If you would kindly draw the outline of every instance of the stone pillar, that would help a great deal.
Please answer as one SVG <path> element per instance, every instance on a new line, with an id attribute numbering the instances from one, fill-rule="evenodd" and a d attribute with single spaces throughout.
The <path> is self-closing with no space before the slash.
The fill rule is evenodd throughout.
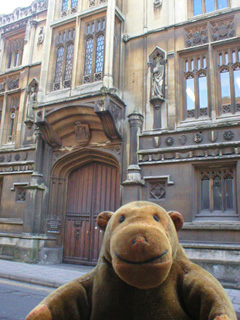
<path id="1" fill-rule="evenodd" d="M 105 52 L 104 69 L 103 82 L 103 86 L 107 87 L 108 88 L 112 88 L 113 86 L 113 65 L 114 43 L 115 21 L 115 16 L 116 0 L 108 0 L 108 4 L 106 22 L 105 48 L 106 48 Z"/>
<path id="2" fill-rule="evenodd" d="M 37 22 L 36 20 L 32 20 L 30 23 L 31 28 L 30 31 L 30 39 L 29 43 L 30 41 L 29 51 L 28 64 L 30 65 L 32 63 L 33 55 L 33 51 L 35 43 L 35 36 L 36 32 Z"/>
<path id="3" fill-rule="evenodd" d="M 156 98 L 157 99 L 152 99 L 151 101 L 153 105 L 154 110 L 153 115 L 154 116 L 153 123 L 153 129 L 158 129 L 162 127 L 162 121 L 161 117 L 162 109 L 161 107 L 164 100 L 163 100 Z"/>
<path id="4" fill-rule="evenodd" d="M 138 147 L 138 134 L 141 133 L 143 125 L 143 115 L 136 110 L 128 116 L 129 120 L 130 128 L 130 151 L 129 166 L 127 172 L 127 180 L 123 184 L 124 188 L 123 193 L 123 204 L 132 201 L 141 199 L 141 190 L 144 183 L 141 177 L 141 169 L 138 164 L 138 159 L 137 155 Z"/>
<path id="5" fill-rule="evenodd" d="M 24 232 L 35 233 L 39 234 L 44 232 L 44 221 L 43 216 L 44 200 L 46 196 L 47 189 L 44 183 L 42 171 L 43 167 L 43 143 L 42 135 L 39 129 L 37 128 L 34 133 L 36 138 L 35 163 L 34 171 L 31 177 L 30 185 L 26 187 L 27 192 L 26 197 L 26 208 L 24 216 Z"/>

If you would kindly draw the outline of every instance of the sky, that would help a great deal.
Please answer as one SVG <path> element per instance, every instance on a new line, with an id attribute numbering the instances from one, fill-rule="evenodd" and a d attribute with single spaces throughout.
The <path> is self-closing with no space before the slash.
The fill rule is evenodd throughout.
<path id="1" fill-rule="evenodd" d="M 33 1 L 34 0 L 1 0 L 0 11 L 0 15 L 3 14 L 7 14 L 12 13 L 15 8 L 20 7 L 26 7 L 30 5 Z"/>

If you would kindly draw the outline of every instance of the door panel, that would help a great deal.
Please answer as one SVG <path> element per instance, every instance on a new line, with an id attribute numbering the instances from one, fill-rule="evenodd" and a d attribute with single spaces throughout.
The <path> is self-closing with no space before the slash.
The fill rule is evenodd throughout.
<path id="1" fill-rule="evenodd" d="M 105 164 L 94 162 L 90 164 L 74 171 L 69 177 L 68 185 L 66 218 L 65 223 L 64 259 L 64 262 L 79 263 L 92 265 L 97 263 L 97 261 L 101 247 L 103 236 L 103 232 L 98 229 L 96 222 L 97 216 L 99 212 L 109 210 L 114 212 L 119 205 L 119 184 L 120 186 L 119 173 L 117 168 Z"/>

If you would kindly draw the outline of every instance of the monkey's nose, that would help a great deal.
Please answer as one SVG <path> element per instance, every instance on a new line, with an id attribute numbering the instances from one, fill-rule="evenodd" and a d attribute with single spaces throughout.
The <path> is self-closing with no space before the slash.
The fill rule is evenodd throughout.
<path id="1" fill-rule="evenodd" d="M 139 236 L 137 237 L 132 240 L 132 244 L 135 245 L 142 244 L 148 241 L 147 240 L 146 238 L 142 236 Z"/>

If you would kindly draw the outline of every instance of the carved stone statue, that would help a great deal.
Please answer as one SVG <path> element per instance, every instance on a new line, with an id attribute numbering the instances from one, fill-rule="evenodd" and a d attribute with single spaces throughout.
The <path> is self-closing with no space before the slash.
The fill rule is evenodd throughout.
<path id="1" fill-rule="evenodd" d="M 151 98 L 155 99 L 156 98 L 164 99 L 164 81 L 165 61 L 162 55 L 159 54 L 158 53 L 154 59 L 154 65 L 152 71 L 152 83 L 151 94 Z"/>
<path id="2" fill-rule="evenodd" d="M 43 27 L 41 27 L 39 32 L 38 39 L 38 44 L 42 44 L 44 40 L 44 36 Z"/>
<path id="3" fill-rule="evenodd" d="M 34 110 L 37 106 L 37 87 L 38 86 L 34 85 L 30 87 L 29 91 L 28 106 L 27 115 L 28 119 L 30 119 L 34 121 Z"/>

